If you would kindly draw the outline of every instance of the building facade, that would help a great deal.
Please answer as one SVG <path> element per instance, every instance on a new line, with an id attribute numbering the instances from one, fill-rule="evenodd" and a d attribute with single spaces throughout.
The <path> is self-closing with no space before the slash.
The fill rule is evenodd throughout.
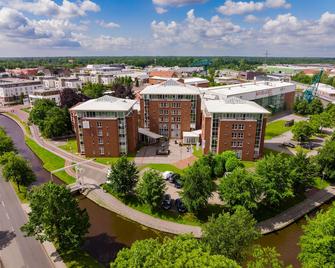
<path id="1" fill-rule="evenodd" d="M 125 155 L 136 152 L 138 139 L 138 115 L 137 110 L 133 109 L 136 102 L 135 100 L 121 99 L 106 95 L 101 98 L 90 100 L 71 108 L 70 111 L 73 128 L 76 134 L 78 149 L 79 153 L 89 157 L 116 157 L 121 155 Z"/>
<path id="2" fill-rule="evenodd" d="M 12 78 L 4 78 L 0 79 L 0 106 L 4 106 L 13 105 L 19 103 L 24 99 L 28 98 L 29 94 L 31 94 L 34 90 L 38 90 L 43 89 L 42 83 L 39 81 L 35 81 L 26 79 Z"/>
<path id="3" fill-rule="evenodd" d="M 237 156 L 243 160 L 252 161 L 259 158 L 263 155 L 264 136 L 266 125 L 266 116 L 271 113 L 254 102 L 242 100 L 235 97 L 231 97 L 219 100 L 206 99 L 204 96 L 203 103 L 202 134 L 202 147 L 205 154 L 209 152 L 218 153 L 222 153 L 223 151 L 232 150 L 236 152 Z"/>
<path id="4" fill-rule="evenodd" d="M 200 94 L 198 88 L 173 80 L 169 80 L 158 85 L 149 86 L 141 91 L 140 109 L 141 113 L 141 127 L 168 138 L 177 139 L 181 139 L 183 136 L 183 132 L 191 131 L 200 128 L 201 122 L 201 103 Z"/>

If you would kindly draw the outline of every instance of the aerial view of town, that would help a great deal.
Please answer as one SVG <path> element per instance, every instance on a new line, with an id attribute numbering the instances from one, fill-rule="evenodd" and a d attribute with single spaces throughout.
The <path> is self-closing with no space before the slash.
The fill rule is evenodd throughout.
<path id="1" fill-rule="evenodd" d="M 166 268 L 335 268 L 335 4 L 332 0 L 103 0 L 0 0 L 0 268 Z"/>

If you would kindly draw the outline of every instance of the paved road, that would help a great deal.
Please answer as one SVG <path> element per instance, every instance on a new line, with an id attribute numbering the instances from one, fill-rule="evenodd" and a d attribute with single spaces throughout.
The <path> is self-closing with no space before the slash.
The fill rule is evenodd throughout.
<path id="1" fill-rule="evenodd" d="M 27 218 L 18 199 L 17 199 L 16 194 L 9 183 L 4 181 L 0 176 L 0 257 L 5 268 L 19 268 L 23 267 L 32 268 L 44 268 L 53 267 L 48 256 L 40 243 L 34 239 L 29 237 L 25 237 L 20 230 L 20 228 L 27 220 Z"/>

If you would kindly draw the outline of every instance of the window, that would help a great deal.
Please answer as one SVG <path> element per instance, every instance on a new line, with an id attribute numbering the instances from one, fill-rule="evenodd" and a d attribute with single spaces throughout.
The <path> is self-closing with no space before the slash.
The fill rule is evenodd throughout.
<path id="1" fill-rule="evenodd" d="M 97 123 L 97 127 L 102 127 L 102 122 L 98 121 Z"/>
<path id="2" fill-rule="evenodd" d="M 98 129 L 98 136 L 103 136 L 103 134 L 102 129 Z"/>
<path id="3" fill-rule="evenodd" d="M 99 147 L 99 151 L 100 155 L 104 155 L 104 147 Z"/>
<path id="4" fill-rule="evenodd" d="M 173 102 L 171 105 L 172 108 L 180 108 L 181 107 L 181 103 L 179 102 Z"/>
<path id="5" fill-rule="evenodd" d="M 98 144 L 103 144 L 103 139 L 100 137 L 98 137 Z"/>
<path id="6" fill-rule="evenodd" d="M 235 139 L 243 139 L 244 137 L 244 133 L 242 132 L 232 132 L 232 138 Z"/>
<path id="7" fill-rule="evenodd" d="M 169 103 L 165 102 L 161 102 L 160 104 L 160 108 L 168 108 L 169 107 Z"/>
<path id="8" fill-rule="evenodd" d="M 243 146 L 243 142 L 241 141 L 232 141 L 232 142 L 231 146 L 234 147 L 242 147 Z"/>

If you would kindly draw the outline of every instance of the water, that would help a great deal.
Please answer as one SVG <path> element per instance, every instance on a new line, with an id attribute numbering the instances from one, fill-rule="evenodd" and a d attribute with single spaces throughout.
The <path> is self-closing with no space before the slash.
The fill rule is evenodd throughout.
<path id="1" fill-rule="evenodd" d="M 125 246 L 130 246 L 134 241 L 149 238 L 163 237 L 167 235 L 163 233 L 144 227 L 134 222 L 128 220 L 99 206 L 92 201 L 82 196 L 78 197 L 80 207 L 87 210 L 90 217 L 91 226 L 89 230 L 88 238 L 84 247 L 92 256 L 96 257 L 99 261 L 107 266 L 110 261 L 114 259 L 118 251 Z M 297 257 L 300 250 L 298 244 L 299 238 L 302 233 L 302 225 L 306 223 L 304 218 L 278 232 L 264 236 L 257 242 L 263 246 L 267 246 L 276 247 L 278 251 L 281 255 L 281 259 L 287 264 L 292 264 L 296 267 L 300 267 Z M 26 145 L 24 141 L 24 134 L 18 125 L 13 121 L 0 114 L 0 125 L 4 126 L 7 132 L 12 138 L 18 151 L 32 164 L 33 169 L 37 176 L 37 180 L 34 184 L 40 184 L 50 180 L 50 173 L 42 168 L 41 162 L 30 150 Z M 327 204 L 322 207 L 327 209 Z M 60 183 L 57 179 L 56 182 Z"/>

